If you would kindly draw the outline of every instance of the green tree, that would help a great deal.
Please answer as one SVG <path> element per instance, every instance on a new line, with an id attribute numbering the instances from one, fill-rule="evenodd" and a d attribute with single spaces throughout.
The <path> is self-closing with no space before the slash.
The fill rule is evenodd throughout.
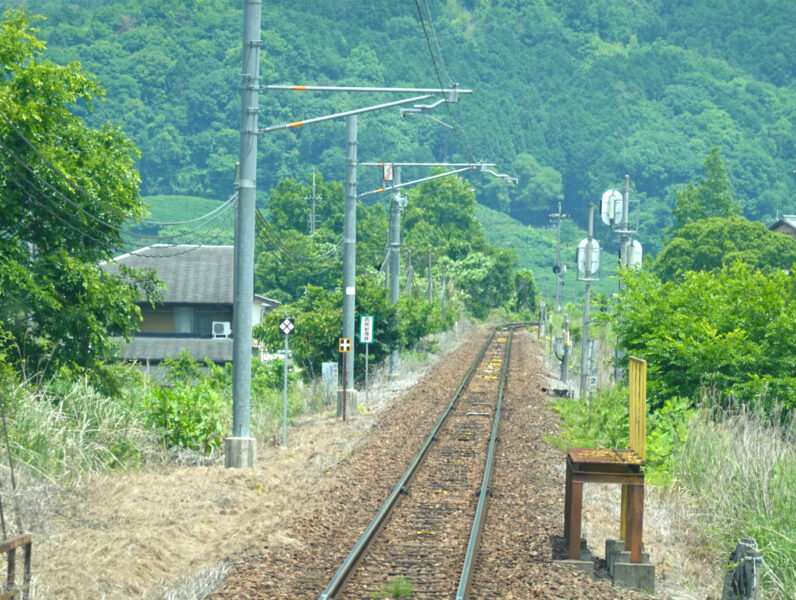
<path id="1" fill-rule="evenodd" d="M 312 174 L 307 177 L 307 182 L 303 184 L 293 179 L 282 179 L 271 192 L 268 201 L 268 212 L 269 222 L 279 231 L 289 229 L 308 234 L 312 205 Z M 322 174 L 318 173 L 314 176 L 316 181 L 315 192 L 317 197 L 315 211 L 316 227 L 338 232 L 342 230 L 342 222 L 345 203 L 343 185 L 339 182 L 325 182 Z"/>
<path id="2" fill-rule="evenodd" d="M 408 205 L 405 212 L 403 235 L 405 245 L 420 253 L 425 253 L 431 250 L 456 260 L 463 259 L 471 250 L 486 250 L 487 246 L 481 225 L 475 217 L 476 200 L 474 192 L 468 183 L 460 178 L 451 176 L 428 181 L 409 191 Z"/>
<path id="3" fill-rule="evenodd" d="M 512 251 L 498 251 L 491 254 L 487 254 L 480 252 L 473 252 L 460 261 L 453 263 L 450 270 L 451 278 L 461 293 L 466 307 L 476 318 L 485 318 L 491 308 L 503 306 L 510 300 L 514 290 L 513 271 L 516 259 Z"/>
<path id="4" fill-rule="evenodd" d="M 267 315 L 263 322 L 254 329 L 254 336 L 270 349 L 277 350 L 282 347 L 284 339 L 278 327 L 285 314 L 294 318 L 296 329 L 290 340 L 290 348 L 296 361 L 310 378 L 320 374 L 322 361 L 337 361 L 339 356 L 337 343 L 342 331 L 342 293 L 338 291 L 327 291 L 309 284 L 305 292 L 294 301 Z M 369 349 L 370 358 L 375 362 L 382 360 L 389 352 L 394 340 L 399 340 L 395 315 L 395 307 L 390 304 L 384 287 L 373 278 L 358 276 L 357 280 L 356 315 L 374 315 L 374 342 Z M 357 371 L 364 373 L 364 349 L 360 346 L 357 352 Z"/>
<path id="5" fill-rule="evenodd" d="M 563 184 L 561 174 L 552 167 L 541 165 L 532 155 L 525 153 L 520 153 L 516 158 L 513 164 L 513 172 L 519 180 L 516 190 L 512 189 L 509 193 L 512 198 L 509 214 L 524 223 L 544 224 L 548 222 L 548 214 L 556 209 L 557 202 L 563 199 Z"/>
<path id="6" fill-rule="evenodd" d="M 726 218 L 714 217 L 685 224 L 674 232 L 674 236 L 656 258 L 652 269 L 664 280 L 672 279 L 680 271 L 707 271 L 716 270 L 740 261 L 754 269 L 760 269 L 766 272 L 791 269 L 796 263 L 796 239 L 770 231 L 763 223 L 749 221 L 740 216 Z"/>
<path id="7" fill-rule="evenodd" d="M 676 396 L 698 401 L 704 392 L 720 400 L 736 398 L 745 402 L 769 405 L 778 401 L 791 408 L 796 407 L 796 378 L 792 369 L 796 361 L 796 337 L 787 333 L 796 328 L 796 275 L 778 271 L 766 275 L 739 262 L 714 272 L 688 271 L 675 281 L 661 282 L 654 274 L 628 271 L 623 275 L 625 284 L 618 297 L 610 319 L 618 337 L 618 345 L 628 353 L 647 360 L 649 372 L 648 389 L 652 408 L 659 407 L 668 399 Z"/>
<path id="8" fill-rule="evenodd" d="M 683 190 L 676 193 L 675 206 L 673 212 L 675 230 L 689 223 L 711 217 L 730 217 L 740 214 L 740 209 L 737 202 L 733 200 L 730 188 L 730 183 L 723 165 L 718 147 L 712 147 L 704 162 L 706 173 L 697 185 L 691 183 Z"/>
<path id="9" fill-rule="evenodd" d="M 304 235 L 294 230 L 279 231 L 267 224 L 261 224 L 254 274 L 255 288 L 258 292 L 282 302 L 290 302 L 298 298 L 303 292 L 305 286 L 310 284 L 328 289 L 332 287 L 339 281 L 342 270 L 340 255 L 334 244 L 322 242 L 319 238 Z"/>
<path id="10" fill-rule="evenodd" d="M 528 269 L 523 269 L 515 271 L 514 284 L 515 290 L 512 305 L 512 309 L 517 312 L 521 311 L 531 313 L 535 312 L 538 304 L 538 293 L 534 276 L 532 271 Z"/>
<path id="11" fill-rule="evenodd" d="M 40 57 L 45 44 L 36 38 L 28 17 L 23 11 L 8 11 L 0 25 L 0 232 L 0 326 L 9 334 L 2 337 L 4 349 L 15 348 L 9 355 L 19 357 L 21 367 L 31 370 L 64 366 L 80 369 L 98 367 L 114 352 L 111 333 L 126 336 L 137 330 L 140 314 L 135 302 L 141 295 L 155 299 L 154 276 L 126 269 L 116 276 L 103 271 L 99 262 L 110 259 L 121 244 L 121 228 L 128 220 L 142 216 L 143 209 L 138 190 L 139 175 L 133 166 L 138 151 L 119 129 L 107 126 L 94 130 L 69 111 L 76 103 L 91 109 L 93 99 L 104 94 L 100 85 L 75 62 L 62 67 Z"/>
<path id="12" fill-rule="evenodd" d="M 295 361 L 305 370 L 308 377 L 312 378 L 320 374 L 322 361 L 336 361 L 338 354 L 337 342 L 342 330 L 342 291 L 330 292 L 314 285 L 307 285 L 305 292 L 293 302 L 282 306 L 280 310 L 269 313 L 260 324 L 254 328 L 253 337 L 274 351 L 283 347 L 284 337 L 278 327 L 284 315 L 293 317 L 296 329 L 290 340 L 290 348 Z"/>

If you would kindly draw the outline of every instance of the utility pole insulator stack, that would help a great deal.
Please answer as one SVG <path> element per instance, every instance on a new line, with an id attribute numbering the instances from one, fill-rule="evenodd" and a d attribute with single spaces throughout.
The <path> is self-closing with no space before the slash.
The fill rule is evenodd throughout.
<path id="1" fill-rule="evenodd" d="M 557 242 L 556 245 L 556 261 L 553 270 L 555 274 L 555 311 L 559 313 L 562 309 L 561 302 L 561 289 L 563 285 L 563 278 L 565 273 L 565 269 L 561 262 L 561 220 L 571 215 L 562 213 L 562 205 L 559 201 L 557 213 L 549 214 L 548 217 L 556 221 Z"/>

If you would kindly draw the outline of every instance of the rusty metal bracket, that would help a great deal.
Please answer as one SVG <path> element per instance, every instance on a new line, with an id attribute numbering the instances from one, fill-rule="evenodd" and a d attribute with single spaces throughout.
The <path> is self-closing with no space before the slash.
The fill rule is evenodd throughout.
<path id="1" fill-rule="evenodd" d="M 10 600 L 16 598 L 21 591 L 23 600 L 28 600 L 31 578 L 32 535 L 24 534 L 0 542 L 0 553 L 5 553 L 7 556 L 7 579 L 4 592 L 0 594 L 0 600 Z M 24 566 L 23 581 L 20 587 L 16 587 L 16 549 L 22 547 L 24 554 Z"/>
<path id="2" fill-rule="evenodd" d="M 576 560 L 580 559 L 580 544 L 583 484 L 591 482 L 622 484 L 622 516 L 621 531 L 625 544 L 625 549 L 630 551 L 630 563 L 641 563 L 643 518 L 644 474 L 641 468 L 643 461 L 632 449 L 611 449 L 569 448 L 567 456 L 565 493 L 565 507 L 564 536 L 568 546 L 568 558 Z"/>

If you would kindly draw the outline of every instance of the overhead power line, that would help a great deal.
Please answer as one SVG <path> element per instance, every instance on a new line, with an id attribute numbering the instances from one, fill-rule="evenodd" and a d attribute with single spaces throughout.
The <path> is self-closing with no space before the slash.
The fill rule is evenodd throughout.
<path id="1" fill-rule="evenodd" d="M 293 262 L 308 264 L 323 262 L 336 257 L 339 252 L 342 245 L 342 238 L 329 250 L 325 253 L 314 256 L 308 256 L 297 253 L 286 246 L 282 242 L 279 235 L 267 221 L 258 208 L 256 214 L 258 223 L 262 226 L 263 233 L 267 235 L 276 248 L 284 256 L 293 259 Z M 329 268 L 337 264 L 337 259 L 329 263 Z"/>
<path id="2" fill-rule="evenodd" d="M 205 214 L 189 220 L 170 222 L 147 221 L 140 219 L 133 219 L 134 224 L 156 226 L 163 227 L 199 223 L 195 229 L 171 235 L 143 234 L 120 227 L 98 216 L 85 208 L 70 198 L 39 173 L 31 168 L 16 152 L 0 140 L 0 146 L 6 154 L 24 168 L 31 176 L 40 181 L 56 196 L 90 219 L 104 226 L 121 234 L 137 238 L 151 240 L 172 240 L 190 235 L 204 228 L 233 206 L 237 199 L 237 193 L 232 194 L 229 198 L 218 207 Z M 85 191 L 81 186 L 76 183 L 61 170 L 36 147 L 1 110 L 0 116 L 11 128 L 18 138 L 31 148 L 34 152 L 52 171 L 55 175 L 92 204 L 127 221 L 130 220 L 130 216 L 116 207 L 106 203 Z"/>
<path id="3" fill-rule="evenodd" d="M 425 2 L 428 18 L 429 28 L 426 27 L 426 22 L 419 0 L 415 0 L 417 11 L 426 40 L 430 55 L 437 78 L 441 88 L 445 88 L 440 70 L 440 64 L 451 87 L 455 87 L 456 83 L 452 81 L 445 65 L 442 57 L 438 40 L 433 27 L 433 21 L 429 5 L 427 0 Z M 453 131 L 457 138 L 462 149 L 466 154 L 470 162 L 476 162 L 465 130 L 461 110 L 459 107 L 459 114 L 461 122 L 458 127 L 448 102 L 446 106 L 451 122 Z M 432 44 L 432 37 L 437 50 L 436 56 Z"/>
<path id="4" fill-rule="evenodd" d="M 234 194 L 220 206 L 205 215 L 187 222 L 193 222 L 200 221 L 197 226 L 186 231 L 167 235 L 157 234 L 144 234 L 120 227 L 96 215 L 76 202 L 57 188 L 40 173 L 28 164 L 15 152 L 0 139 L 0 150 L 4 151 L 7 157 L 13 160 L 7 164 L 14 169 L 15 176 L 11 175 L 18 187 L 37 190 L 43 199 L 49 198 L 57 210 L 71 218 L 81 214 L 81 232 L 91 236 L 91 232 L 100 236 L 106 236 L 111 232 L 130 237 L 142 239 L 163 241 L 184 238 L 190 236 L 207 227 L 234 206 L 237 194 Z M 56 198 L 74 209 L 73 212 L 56 200 Z M 12 162 L 16 163 L 19 167 L 14 166 Z M 182 223 L 172 223 L 177 225 Z M 74 225 L 70 226 L 75 229 Z"/>

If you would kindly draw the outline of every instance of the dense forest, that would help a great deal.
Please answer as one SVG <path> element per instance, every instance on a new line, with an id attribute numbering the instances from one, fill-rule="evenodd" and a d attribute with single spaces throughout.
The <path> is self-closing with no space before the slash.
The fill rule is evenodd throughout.
<path id="1" fill-rule="evenodd" d="M 589 203 L 630 174 L 633 198 L 640 200 L 640 238 L 651 253 L 662 249 L 660 232 L 670 225 L 675 192 L 701 176 L 705 156 L 713 146 L 720 148 L 733 194 L 746 218 L 769 222 L 780 213 L 796 212 L 795 84 L 796 26 L 792 4 L 786 1 L 644 0 L 631 3 L 597 0 L 585 4 L 571 1 L 459 0 L 421 2 L 276 0 L 264 2 L 261 83 L 427 87 L 456 84 L 474 91 L 455 106 L 437 108 L 434 116 L 455 126 L 452 130 L 427 119 L 399 117 L 397 108 L 360 117 L 359 158 L 365 161 L 491 161 L 520 180 L 515 188 L 488 177 L 473 177 L 478 202 L 536 226 L 546 226 L 559 201 L 583 228 Z M 1 0 L 0 7 L 23 5 L 47 18 L 36 24 L 48 46 L 46 56 L 62 64 L 76 59 L 106 87 L 106 98 L 78 111 L 93 126 L 110 121 L 122 127 L 141 152 L 142 195 L 179 194 L 223 200 L 230 194 L 238 151 L 239 95 L 242 7 L 218 0 L 185 0 L 168 4 L 157 0 Z M 328 181 L 343 181 L 344 124 L 336 121 L 261 136 L 259 184 L 263 204 L 270 190 L 285 177 L 303 180 L 314 167 Z M 395 96 L 266 91 L 261 94 L 261 127 L 388 101 Z M 378 187 L 377 170 L 361 169 L 360 190 Z"/>

